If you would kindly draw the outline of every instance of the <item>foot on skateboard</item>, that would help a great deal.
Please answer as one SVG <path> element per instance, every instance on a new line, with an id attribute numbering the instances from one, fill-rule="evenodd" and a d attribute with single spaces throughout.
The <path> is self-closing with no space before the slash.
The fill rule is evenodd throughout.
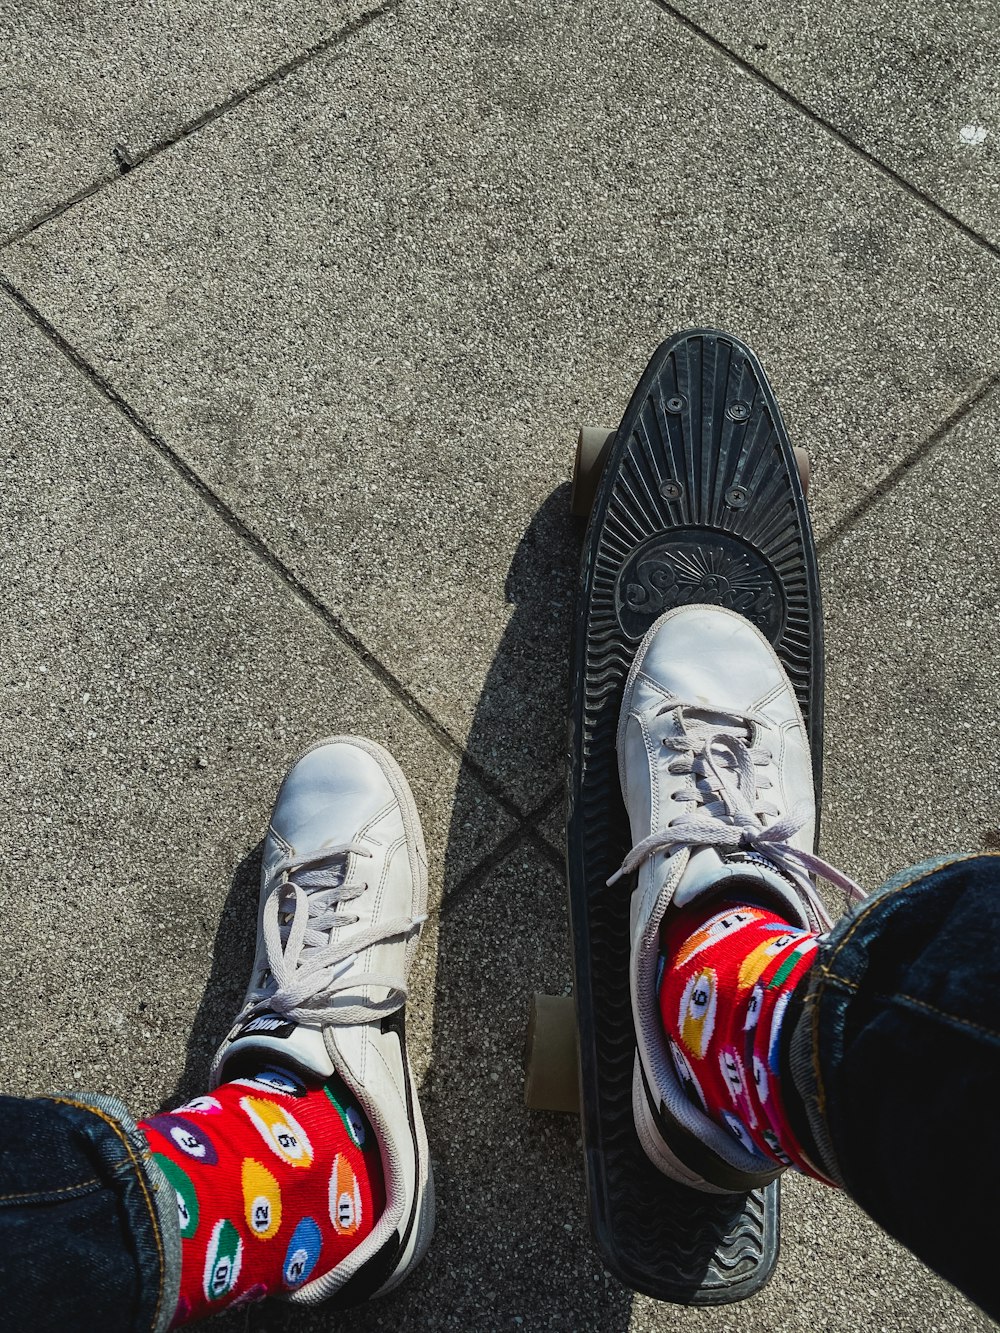
<path id="1" fill-rule="evenodd" d="M 694 605 L 717 605 L 748 619 L 772 646 L 792 685 L 811 745 L 814 789 L 819 800 L 822 750 L 822 628 L 815 554 L 805 500 L 809 460 L 792 448 L 765 372 L 750 349 L 731 335 L 700 329 L 670 338 L 654 355 L 616 431 L 582 433 L 574 482 L 573 511 L 590 514 L 576 612 L 569 759 L 568 875 L 574 962 L 581 1116 L 592 1227 L 605 1265 L 628 1286 L 665 1301 L 717 1305 L 748 1297 L 768 1279 L 778 1258 L 779 1186 L 769 1172 L 736 1172 L 723 1182 L 724 1193 L 698 1192 L 655 1167 L 640 1141 L 635 1110 L 646 1100 L 630 996 L 630 884 L 607 882 L 627 858 L 633 841 L 620 787 L 616 743 L 623 695 L 640 642 L 666 611 Z M 708 1176 L 688 1159 L 682 1167 L 705 1183 Z"/>
<path id="2" fill-rule="evenodd" d="M 640 1142 L 654 1166 L 678 1182 L 708 1193 L 743 1193 L 770 1184 L 789 1165 L 830 1182 L 795 1134 L 788 1115 L 780 1022 L 795 986 L 815 957 L 816 937 L 834 924 L 810 876 L 817 873 L 853 898 L 864 894 L 853 881 L 815 856 L 815 806 L 808 739 L 793 688 L 768 640 L 746 618 L 719 605 L 675 606 L 656 620 L 639 647 L 625 687 L 617 742 L 619 773 L 634 846 L 609 884 L 637 873 L 630 906 L 632 1010 L 638 1047 L 633 1072 L 633 1113 Z"/>

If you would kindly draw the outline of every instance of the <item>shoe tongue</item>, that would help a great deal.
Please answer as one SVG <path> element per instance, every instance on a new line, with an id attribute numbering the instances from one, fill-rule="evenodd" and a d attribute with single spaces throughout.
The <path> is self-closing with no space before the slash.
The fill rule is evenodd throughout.
<path id="1" fill-rule="evenodd" d="M 767 857 L 756 851 L 735 851 L 723 856 L 713 847 L 702 847 L 693 851 L 672 900 L 673 906 L 682 907 L 709 891 L 716 893 L 723 887 L 727 897 L 738 898 L 739 892 L 748 893 L 755 901 L 763 898 L 774 905 L 790 923 L 809 929 L 810 924 L 793 884 Z"/>
<path id="2" fill-rule="evenodd" d="M 703 706 L 696 700 L 693 704 L 683 705 L 683 716 L 685 720 L 702 724 L 714 728 L 721 728 L 729 730 L 736 729 L 742 733 L 744 739 L 749 740 L 749 726 L 740 718 L 730 713 L 715 711 L 706 700 Z"/>
<path id="3" fill-rule="evenodd" d="M 276 1013 L 265 1011 L 254 1015 L 243 1024 L 239 1033 L 227 1048 L 222 1065 L 217 1075 L 220 1081 L 232 1076 L 229 1071 L 236 1067 L 250 1063 L 255 1057 L 262 1057 L 266 1060 L 292 1064 L 303 1072 L 325 1078 L 335 1072 L 333 1063 L 327 1050 L 322 1031 L 295 1023 Z"/>

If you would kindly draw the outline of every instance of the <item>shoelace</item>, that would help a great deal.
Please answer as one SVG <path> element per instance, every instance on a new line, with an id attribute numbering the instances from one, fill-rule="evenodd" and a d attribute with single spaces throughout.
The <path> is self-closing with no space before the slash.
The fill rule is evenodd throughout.
<path id="1" fill-rule="evenodd" d="M 684 847 L 711 846 L 721 851 L 756 851 L 789 877 L 804 896 L 825 930 L 834 924 L 809 876 L 817 875 L 843 891 L 849 899 L 860 900 L 866 896 L 864 890 L 849 877 L 815 855 L 790 845 L 789 841 L 810 818 L 809 803 L 801 803 L 782 816 L 763 794 L 771 783 L 759 780 L 755 769 L 771 760 L 771 754 L 762 748 L 751 749 L 748 742 L 752 724 L 763 722 L 754 715 L 711 710 L 713 716 L 727 719 L 724 723 L 710 722 L 690 715 L 710 711 L 696 705 L 674 702 L 659 709 L 656 716 L 675 712 L 676 732 L 664 738 L 663 745 L 678 752 L 678 758 L 671 761 L 670 770 L 676 774 L 695 773 L 695 789 L 677 795 L 678 799 L 694 802 L 698 810 L 668 822 L 667 826 L 637 843 L 607 882 L 610 886 L 639 867 L 648 857 Z M 761 816 L 778 816 L 765 825 Z"/>
<path id="2" fill-rule="evenodd" d="M 406 987 L 389 974 L 352 972 L 357 956 L 370 946 L 410 934 L 427 918 L 399 917 L 359 930 L 346 929 L 358 924 L 359 918 L 339 909 L 365 892 L 366 883 L 345 881 L 348 854 L 370 859 L 372 853 L 359 844 L 322 845 L 317 850 L 281 861 L 275 868 L 274 875 L 284 877 L 270 892 L 263 907 L 263 931 L 270 978 L 275 987 L 251 1005 L 249 1012 L 271 1010 L 295 1022 L 311 1026 L 365 1022 L 398 1009 L 406 1001 Z M 345 992 L 358 993 L 365 985 L 387 989 L 385 999 L 350 1005 L 336 1005 L 337 996 Z M 334 935 L 344 931 L 343 937 L 335 941 Z"/>

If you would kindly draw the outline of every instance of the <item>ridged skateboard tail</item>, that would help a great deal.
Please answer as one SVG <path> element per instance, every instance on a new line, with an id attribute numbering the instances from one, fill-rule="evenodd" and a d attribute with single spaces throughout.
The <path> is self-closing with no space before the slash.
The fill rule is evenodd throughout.
<path id="1" fill-rule="evenodd" d="M 680 1186 L 658 1172 L 642 1152 L 632 1117 L 632 1079 L 635 1042 L 629 992 L 629 885 L 605 886 L 631 845 L 628 822 L 620 794 L 615 745 L 622 692 L 637 645 L 653 621 L 672 606 L 701 602 L 723 605 L 748 617 L 771 640 L 794 685 L 812 743 L 818 800 L 821 787 L 823 681 L 822 626 L 815 554 L 799 467 L 766 375 L 751 350 L 733 336 L 701 329 L 673 337 L 656 351 L 614 435 L 602 448 L 592 439 L 590 461 L 578 462 L 577 494 L 595 493 L 583 555 L 576 617 L 569 763 L 568 873 L 573 943 L 583 1137 L 592 1226 L 604 1263 L 626 1285 L 659 1299 L 692 1304 L 720 1304 L 748 1297 L 766 1281 L 776 1264 L 779 1236 L 779 1184 L 744 1195 L 708 1195 Z"/>

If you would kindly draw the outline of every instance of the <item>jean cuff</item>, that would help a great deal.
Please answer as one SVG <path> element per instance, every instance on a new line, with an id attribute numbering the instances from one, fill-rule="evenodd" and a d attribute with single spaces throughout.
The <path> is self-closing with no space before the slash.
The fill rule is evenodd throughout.
<path id="1" fill-rule="evenodd" d="M 137 1248 L 149 1253 L 154 1247 L 160 1254 L 160 1291 L 149 1333 L 168 1333 L 178 1304 L 181 1276 L 181 1239 L 176 1194 L 154 1160 L 147 1141 L 123 1102 L 117 1097 L 100 1094 L 73 1092 L 53 1095 L 56 1100 L 66 1100 L 90 1109 L 114 1122 L 131 1149 L 141 1179 L 137 1182 L 150 1205 L 146 1209 L 130 1208 L 130 1220 L 134 1231 Z"/>
<path id="2" fill-rule="evenodd" d="M 835 1183 L 845 1189 L 844 1175 L 835 1152 L 827 1118 L 820 1059 L 819 1039 L 821 1006 L 832 997 L 849 1000 L 850 996 L 831 970 L 833 962 L 859 916 L 870 913 L 877 902 L 963 857 L 951 855 L 931 858 L 899 872 L 839 919 L 827 934 L 820 939 L 816 962 L 810 971 L 802 1009 L 790 1039 L 788 1060 L 793 1084 L 801 1099 L 822 1168 Z M 836 1058 L 836 1053 L 826 1052 L 826 1059 Z"/>

